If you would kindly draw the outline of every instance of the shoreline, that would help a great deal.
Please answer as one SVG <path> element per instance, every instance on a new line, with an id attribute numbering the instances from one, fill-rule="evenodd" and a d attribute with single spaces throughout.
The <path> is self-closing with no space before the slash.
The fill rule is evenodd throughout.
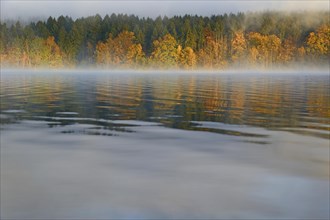
<path id="1" fill-rule="evenodd" d="M 309 74 L 313 75 L 318 74 L 330 74 L 330 68 L 322 67 L 311 67 L 307 68 L 303 66 L 299 68 L 274 68 L 270 69 L 260 68 L 242 68 L 238 69 L 230 68 L 218 70 L 206 69 L 185 70 L 181 69 L 124 69 L 120 68 L 114 69 L 84 67 L 66 68 L 26 68 L 0 67 L 0 74 L 8 74 L 13 72 L 20 73 L 18 72 L 24 73 L 22 72 L 40 73 L 46 71 L 49 73 L 82 73 L 115 74 L 162 74 L 166 75 L 187 74 L 197 75 L 200 74 L 208 74 L 231 75 L 233 74 L 238 75 L 261 74 Z"/>

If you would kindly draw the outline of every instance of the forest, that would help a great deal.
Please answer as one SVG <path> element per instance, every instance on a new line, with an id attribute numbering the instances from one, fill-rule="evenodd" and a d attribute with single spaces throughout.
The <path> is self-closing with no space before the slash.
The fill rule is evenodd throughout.
<path id="1" fill-rule="evenodd" d="M 81 66 L 90 66 L 99 68 L 170 69 L 184 69 L 188 70 L 199 69 L 252 68 L 266 68 L 289 67 L 301 65 L 311 65 L 315 66 L 328 65 L 330 56 L 329 48 L 330 34 L 330 25 L 328 11 L 309 12 L 287 12 L 266 11 L 231 14 L 215 15 L 209 17 L 194 15 L 175 16 L 170 18 L 165 16 L 160 16 L 154 19 L 123 14 L 113 14 L 102 17 L 98 15 L 73 19 L 67 16 L 61 16 L 57 18 L 49 17 L 48 19 L 23 23 L 18 21 L 0 21 L 0 55 L 2 67 L 33 68 L 43 67 L 48 68 L 73 68 Z"/>

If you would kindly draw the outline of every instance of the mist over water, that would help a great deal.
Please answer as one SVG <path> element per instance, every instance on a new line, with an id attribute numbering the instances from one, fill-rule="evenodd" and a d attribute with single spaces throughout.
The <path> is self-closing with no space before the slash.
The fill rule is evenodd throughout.
<path id="1" fill-rule="evenodd" d="M 53 219 L 68 218 L 187 218 L 203 219 L 208 218 L 294 218 L 329 219 L 329 117 L 330 85 L 328 73 L 313 72 L 269 74 L 255 73 L 244 74 L 240 72 L 223 74 L 205 73 L 163 73 L 118 71 L 111 73 L 104 71 L 27 71 L 7 70 L 1 72 L 0 90 L 1 94 L 1 218 L 21 219 L 26 218 Z"/>

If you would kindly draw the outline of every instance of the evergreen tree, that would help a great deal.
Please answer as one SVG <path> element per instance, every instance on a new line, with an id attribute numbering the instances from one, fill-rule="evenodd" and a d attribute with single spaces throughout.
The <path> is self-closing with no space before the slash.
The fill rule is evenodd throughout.
<path id="1" fill-rule="evenodd" d="M 280 12 L 271 12 L 244 13 L 216 15 L 209 17 L 185 15 L 181 16 L 149 18 L 140 18 L 134 15 L 118 14 L 107 15 L 103 18 L 99 15 L 91 16 L 74 20 L 67 16 L 61 16 L 57 18 L 50 17 L 45 21 L 38 21 L 23 25 L 19 22 L 0 22 L 0 55 L 2 64 L 21 66 L 36 66 L 40 65 L 59 66 L 61 62 L 67 66 L 73 66 L 81 64 L 94 64 L 128 66 L 136 67 L 140 65 L 166 67 L 194 68 L 197 61 L 200 67 L 213 68 L 223 68 L 230 64 L 235 66 L 256 65 L 272 68 L 275 64 L 289 65 L 299 62 L 306 62 L 317 65 L 321 63 L 325 64 L 329 63 L 329 19 L 327 12 L 293 12 L 289 14 Z M 56 53 L 51 55 L 47 52 L 50 48 Z M 49 56 L 58 61 L 50 62 Z"/>

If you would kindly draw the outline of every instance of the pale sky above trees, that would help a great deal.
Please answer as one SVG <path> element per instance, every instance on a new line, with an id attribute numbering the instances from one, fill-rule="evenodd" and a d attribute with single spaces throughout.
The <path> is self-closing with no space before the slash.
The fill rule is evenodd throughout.
<path id="1" fill-rule="evenodd" d="M 57 17 L 61 15 L 67 15 L 75 18 L 98 14 L 102 16 L 106 14 L 118 13 L 133 14 L 142 17 L 150 17 L 154 18 L 159 15 L 164 16 L 184 15 L 185 14 L 208 16 L 215 14 L 232 13 L 252 11 L 277 10 L 329 10 L 329 0 L 279 0 L 275 1 L 271 0 L 192 0 L 178 0 L 174 1 L 160 0 L 134 1 L 120 0 L 65 0 L 55 0 L 51 1 L 47 0 L 1 0 L 1 19 L 15 19 L 19 18 L 25 20 L 45 18 L 50 16 Z"/>

